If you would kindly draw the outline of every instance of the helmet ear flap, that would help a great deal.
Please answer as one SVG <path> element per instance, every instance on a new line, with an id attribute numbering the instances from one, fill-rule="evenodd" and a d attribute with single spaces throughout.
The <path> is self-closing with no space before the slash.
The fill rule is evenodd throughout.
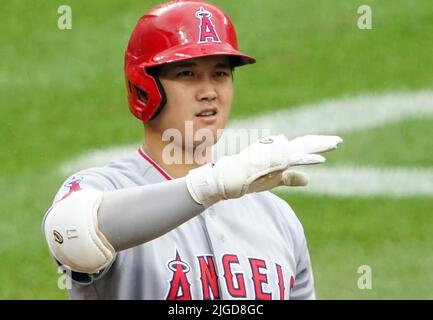
<path id="1" fill-rule="evenodd" d="M 128 91 L 128 95 L 130 96 L 135 94 L 136 95 L 138 100 L 144 105 L 146 105 L 148 101 L 148 95 L 146 92 L 146 91 L 141 90 L 141 89 L 133 84 L 126 77 L 126 83 Z"/>
<path id="2" fill-rule="evenodd" d="M 162 98 L 166 95 L 159 91 L 162 86 L 155 78 L 147 74 L 145 70 L 142 70 L 139 75 L 138 72 L 132 72 L 126 76 L 128 95 L 129 108 L 135 117 L 144 122 L 148 121 L 154 118 L 155 115 L 163 104 L 162 103 L 165 99 Z"/>
<path id="3" fill-rule="evenodd" d="M 167 97 L 163 86 L 158 77 L 159 76 L 154 76 L 154 79 L 157 85 L 159 94 L 161 95 L 161 98 L 159 104 L 157 108 L 154 112 L 153 116 L 151 116 L 150 120 L 152 120 L 158 116 L 158 115 L 163 109 L 167 102 Z"/>
<path id="4" fill-rule="evenodd" d="M 147 92 L 146 92 L 142 90 L 138 87 L 135 87 L 135 88 L 137 95 L 138 100 L 141 102 L 145 105 L 147 104 L 149 98 Z"/>

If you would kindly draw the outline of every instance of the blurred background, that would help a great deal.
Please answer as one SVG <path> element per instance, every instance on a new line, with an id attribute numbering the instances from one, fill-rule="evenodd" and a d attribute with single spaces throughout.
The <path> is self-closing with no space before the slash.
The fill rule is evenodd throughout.
<path id="1" fill-rule="evenodd" d="M 352 120 L 347 115 L 339 119 L 339 111 L 334 110 L 333 127 L 346 141 L 340 150 L 329 155 L 327 165 L 330 169 L 347 168 L 352 174 L 371 167 L 373 174 L 360 182 L 347 176 L 344 185 L 334 185 L 335 192 L 328 193 L 319 188 L 279 193 L 293 208 L 303 224 L 308 239 L 318 299 L 433 299 L 433 191 L 426 178 L 433 177 L 433 101 L 431 91 L 433 84 L 433 7 L 430 0 L 359 1 L 351 0 L 284 1 L 280 0 L 213 0 L 229 14 L 236 25 L 241 50 L 257 58 L 257 64 L 237 70 L 235 74 L 236 93 L 232 117 L 237 121 L 279 112 L 295 115 L 306 110 L 321 110 L 323 101 L 350 115 L 354 97 L 361 99 Z M 68 175 L 62 168 L 84 154 L 117 146 L 139 145 L 143 134 L 142 126 L 128 111 L 124 87 L 123 56 L 130 33 L 139 17 L 158 1 L 115 0 L 67 1 L 40 1 L 4 0 L 0 6 L 0 146 L 0 299 L 67 299 L 67 292 L 58 288 L 59 275 L 45 245 L 41 230 L 41 221 L 57 190 Z M 59 30 L 57 8 L 68 4 L 72 10 L 72 30 Z M 369 4 L 372 11 L 372 30 L 358 29 L 358 7 Z M 358 268 L 364 265 L 371 267 L 371 289 L 360 289 Z M 374 192 L 357 192 L 356 181 L 365 190 L 374 179 Z M 383 173 L 388 177 L 390 172 L 401 172 L 381 187 Z M 374 118 L 378 113 L 382 119 L 374 125 L 368 125 L 368 117 Z M 304 118 L 306 128 L 316 128 L 312 118 Z M 401 189 L 407 187 L 408 192 L 393 193 L 393 184 Z M 418 189 L 418 179 L 423 179 L 424 189 Z M 359 117 L 367 125 L 355 125 Z M 389 122 L 387 115 L 400 114 Z M 288 120 L 286 131 L 290 132 L 291 124 Z"/>

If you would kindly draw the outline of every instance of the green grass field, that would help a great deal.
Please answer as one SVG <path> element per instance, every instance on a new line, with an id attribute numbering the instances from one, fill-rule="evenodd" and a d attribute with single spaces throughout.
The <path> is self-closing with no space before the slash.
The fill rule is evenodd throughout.
<path id="1" fill-rule="evenodd" d="M 128 113 L 125 95 L 123 72 L 123 53 L 130 33 L 140 15 L 158 1 L 71 0 L 67 1 L 33 1 L 5 0 L 0 13 L 1 38 L 0 67 L 1 124 L 0 129 L 0 218 L 0 299 L 66 299 L 67 293 L 57 287 L 58 274 L 45 246 L 41 231 L 41 221 L 64 177 L 58 170 L 62 163 L 90 150 L 138 142 L 142 136 L 142 126 Z M 258 64 L 235 71 L 236 94 L 233 117 L 240 118 L 278 109 L 292 108 L 307 103 L 366 93 L 383 93 L 391 91 L 428 89 L 433 87 L 433 8 L 430 0 L 361 1 L 347 0 L 290 1 L 274 0 L 216 0 L 212 2 L 227 10 L 236 25 L 242 50 L 257 58 Z M 397 198 L 385 197 L 329 197 L 307 194 L 301 191 L 285 196 L 303 222 L 309 244 L 319 299 L 433 299 L 433 231 L 433 199 L 428 197 Z M 345 135 L 345 146 L 329 157 L 329 165 L 368 165 L 380 167 L 418 167 L 431 168 L 433 164 L 433 117 L 423 117 L 373 129 L 354 131 Z M 73 30 L 60 31 L 57 27 L 57 7 L 63 4 L 72 6 Z M 357 29 L 357 7 L 363 4 L 369 4 L 373 11 L 373 30 Z M 358 269 L 362 264 L 371 266 L 373 274 L 373 287 L 370 291 L 357 289 Z"/>

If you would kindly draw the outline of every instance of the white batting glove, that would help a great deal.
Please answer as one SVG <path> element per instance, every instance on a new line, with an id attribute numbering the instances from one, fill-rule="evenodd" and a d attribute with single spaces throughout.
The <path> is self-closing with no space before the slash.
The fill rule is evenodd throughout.
<path id="1" fill-rule="evenodd" d="M 317 153 L 321 153 L 335 149 L 343 140 L 337 136 L 309 135 L 290 140 L 283 135 L 268 137 L 254 143 L 236 155 L 222 157 L 214 165 L 210 164 L 191 170 L 186 177 L 188 189 L 194 200 L 207 208 L 220 200 L 238 198 L 248 193 L 264 191 L 280 186 L 304 186 L 308 184 L 308 178 L 306 174 L 301 172 L 290 170 L 291 166 L 318 164 L 325 162 L 325 158 Z"/>

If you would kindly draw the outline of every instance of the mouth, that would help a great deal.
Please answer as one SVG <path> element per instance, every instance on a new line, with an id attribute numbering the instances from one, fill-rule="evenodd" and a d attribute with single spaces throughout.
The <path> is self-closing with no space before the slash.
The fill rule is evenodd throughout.
<path id="1" fill-rule="evenodd" d="M 195 114 L 195 116 L 207 124 L 211 124 L 216 121 L 218 112 L 219 111 L 215 108 L 207 108 Z"/>

